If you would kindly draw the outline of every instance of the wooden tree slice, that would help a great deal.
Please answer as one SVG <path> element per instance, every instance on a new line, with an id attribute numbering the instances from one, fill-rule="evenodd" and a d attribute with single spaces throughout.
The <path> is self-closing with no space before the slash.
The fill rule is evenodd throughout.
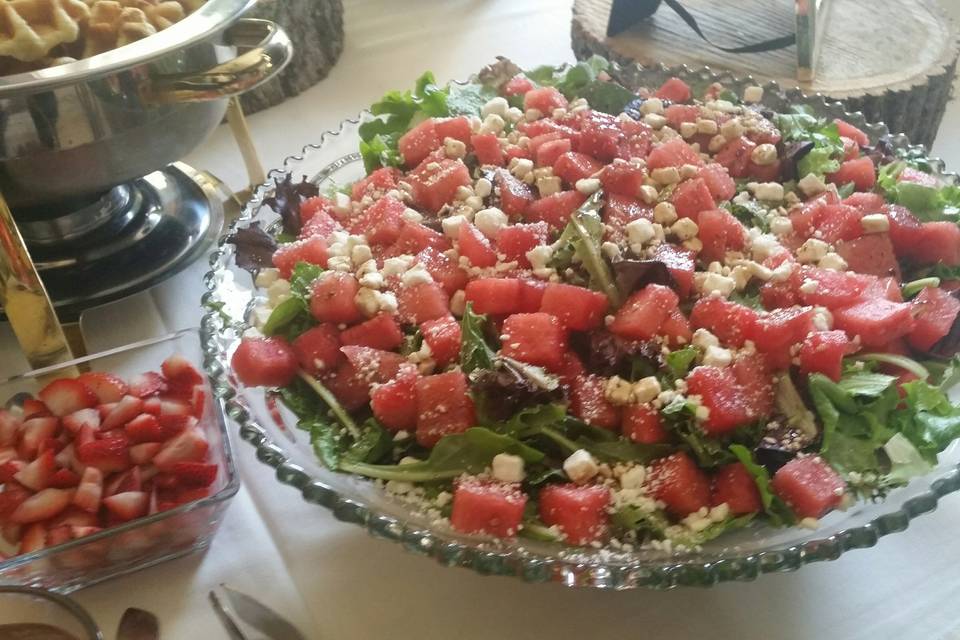
<path id="1" fill-rule="evenodd" d="M 279 103 L 302 92 L 327 76 L 342 52 L 344 41 L 342 0 L 260 0 L 248 16 L 272 20 L 284 28 L 290 37 L 294 47 L 294 57 L 285 70 L 275 78 L 258 88 L 243 95 L 241 101 L 245 112 L 249 114 Z"/>
<path id="2" fill-rule="evenodd" d="M 786 88 L 797 86 L 806 93 L 818 93 L 845 102 L 851 111 L 861 110 L 869 121 L 884 121 L 893 132 L 905 132 L 913 142 L 930 145 L 935 137 L 950 95 L 958 57 L 958 30 L 933 0 L 831 0 L 815 80 L 800 83 L 796 78 L 796 48 L 753 54 L 727 54 L 706 44 L 670 9 L 662 6 L 653 17 L 610 39 L 605 35 L 612 0 L 574 0 L 572 36 L 573 50 L 579 59 L 599 54 L 622 63 L 704 66 L 728 70 L 739 76 L 751 75 L 760 80 L 773 80 Z M 733 6 L 713 0 L 684 0 L 683 5 L 695 16 L 704 32 L 716 43 L 731 46 L 747 44 L 794 32 L 795 26 L 791 4 L 782 0 L 740 0 Z"/>

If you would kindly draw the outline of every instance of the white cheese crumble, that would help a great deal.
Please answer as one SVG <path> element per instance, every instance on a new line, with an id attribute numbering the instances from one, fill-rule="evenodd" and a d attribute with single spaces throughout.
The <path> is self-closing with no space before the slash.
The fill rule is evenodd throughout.
<path id="1" fill-rule="evenodd" d="M 617 406 L 621 406 L 629 404 L 634 400 L 633 385 L 628 381 L 623 379 L 618 376 L 609 377 L 604 386 L 604 396 L 608 402 Z"/>
<path id="2" fill-rule="evenodd" d="M 875 233 L 883 233 L 889 231 L 890 226 L 889 219 L 885 214 L 878 213 L 864 215 L 860 220 L 863 231 L 868 234 Z"/>
<path id="3" fill-rule="evenodd" d="M 818 261 L 818 266 L 822 268 L 838 271 L 845 271 L 848 266 L 847 262 L 838 254 L 834 252 L 829 252 Z"/>
<path id="4" fill-rule="evenodd" d="M 669 202 L 659 202 L 654 208 L 654 221 L 662 225 L 670 225 L 677 221 L 678 217 L 676 210 L 673 204 Z"/>
<path id="5" fill-rule="evenodd" d="M 796 252 L 796 257 L 799 262 L 804 263 L 814 263 L 826 256 L 830 249 L 830 245 L 822 240 L 815 238 L 810 238 L 804 242 Z"/>
<path id="6" fill-rule="evenodd" d="M 575 185 L 575 189 L 582 194 L 589 196 L 597 192 L 601 187 L 601 183 L 599 179 L 595 178 L 584 178 L 576 181 Z"/>
<path id="7" fill-rule="evenodd" d="M 810 197 L 818 195 L 826 190 L 826 185 L 823 180 L 814 174 L 808 174 L 797 182 L 797 187 L 805 196 Z"/>
<path id="8" fill-rule="evenodd" d="M 633 395 L 636 402 L 642 404 L 650 402 L 658 396 L 661 392 L 661 387 L 659 382 L 655 376 L 649 376 L 639 380 L 633 384 Z"/>
<path id="9" fill-rule="evenodd" d="M 573 482 L 579 484 L 584 484 L 596 476 L 599 471 L 599 467 L 596 461 L 589 452 L 584 449 L 579 449 L 572 454 L 564 461 L 562 466 L 564 471 Z"/>
<path id="10" fill-rule="evenodd" d="M 774 182 L 766 182 L 762 183 L 749 183 L 748 188 L 758 200 L 769 201 L 782 201 L 784 197 L 784 189 L 782 184 Z"/>
<path id="11" fill-rule="evenodd" d="M 479 231 L 487 237 L 492 239 L 496 237 L 501 229 L 507 226 L 508 222 L 508 216 L 498 208 L 492 207 L 478 211 L 474 217 L 474 223 Z"/>
<path id="12" fill-rule="evenodd" d="M 503 97 L 497 96 L 485 103 L 481 109 L 481 117 L 485 118 L 491 114 L 495 114 L 502 117 L 505 117 L 510 106 L 507 100 Z"/>
<path id="13" fill-rule="evenodd" d="M 670 232 L 680 240 L 682 241 L 691 239 L 697 236 L 699 231 L 698 225 L 690 218 L 681 218 L 670 226 Z"/>
<path id="14" fill-rule="evenodd" d="M 454 240 L 458 238 L 461 225 L 466 221 L 465 216 L 457 214 L 459 215 L 453 215 L 442 219 L 441 223 L 444 234 L 448 237 Z"/>
<path id="15" fill-rule="evenodd" d="M 704 365 L 722 368 L 729 366 L 732 363 L 733 355 L 730 350 L 717 346 L 710 345 L 706 349 L 703 355 L 702 361 Z"/>
<path id="16" fill-rule="evenodd" d="M 631 467 L 619 476 L 619 481 L 621 488 L 629 490 L 639 490 L 643 488 L 646 480 L 646 470 L 642 465 L 637 465 Z"/>
<path id="17" fill-rule="evenodd" d="M 267 288 L 272 284 L 279 279 L 279 269 L 270 267 L 261 269 L 258 273 L 255 282 L 256 286 L 262 288 Z"/>
<path id="18" fill-rule="evenodd" d="M 752 85 L 745 88 L 743 92 L 743 101 L 747 103 L 757 103 L 761 101 L 763 97 L 764 91 L 762 87 L 756 85 Z"/>
<path id="19" fill-rule="evenodd" d="M 638 218 L 625 225 L 624 230 L 626 231 L 629 244 L 633 249 L 633 245 L 639 245 L 641 249 L 643 245 L 648 243 L 655 238 L 656 234 L 653 225 L 649 220 L 642 218 Z"/>
<path id="20" fill-rule="evenodd" d="M 411 287 L 420 284 L 433 282 L 433 278 L 427 269 L 422 264 L 416 264 L 405 272 L 402 274 L 401 281 L 404 287 Z"/>
<path id="21" fill-rule="evenodd" d="M 524 461 L 521 457 L 514 455 L 505 453 L 501 453 L 494 456 L 492 463 L 492 477 L 502 482 L 513 483 L 517 483 L 522 482 L 525 476 L 524 467 Z"/>
<path id="22" fill-rule="evenodd" d="M 691 344 L 696 347 L 704 350 L 712 346 L 717 348 L 719 345 L 719 339 L 707 329 L 699 328 L 693 334 Z"/>

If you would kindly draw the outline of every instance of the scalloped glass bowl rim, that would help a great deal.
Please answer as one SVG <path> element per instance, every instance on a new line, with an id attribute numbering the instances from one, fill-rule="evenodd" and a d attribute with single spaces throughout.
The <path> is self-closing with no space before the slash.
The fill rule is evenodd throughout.
<path id="1" fill-rule="evenodd" d="M 748 552 L 734 546 L 719 547 L 716 540 L 704 546 L 704 551 L 676 554 L 661 552 L 611 553 L 593 549 L 574 549 L 522 539 L 507 542 L 460 534 L 446 527 L 432 526 L 422 515 L 396 504 L 371 505 L 371 483 L 353 477 L 345 487 L 344 476 L 321 467 L 315 458 L 305 459 L 302 452 L 285 450 L 253 416 L 229 371 L 227 357 L 235 338 L 224 338 L 223 304 L 232 251 L 225 242 L 225 233 L 211 257 L 203 303 L 207 310 L 201 324 L 204 364 L 228 416 L 239 425 L 241 437 L 256 447 L 258 460 L 276 469 L 277 480 L 300 490 L 305 501 L 329 508 L 338 519 L 364 526 L 370 534 L 399 542 L 409 551 L 433 557 L 443 564 L 471 568 L 483 574 L 513 575 L 530 582 L 559 582 L 566 585 L 613 589 L 645 587 L 707 586 L 730 580 L 751 580 L 764 573 L 791 571 L 811 562 L 835 559 L 850 549 L 873 547 L 882 536 L 905 530 L 913 517 L 935 510 L 941 496 L 960 490 L 960 448 L 954 443 L 932 473 L 916 479 L 882 503 L 858 503 L 850 512 L 831 514 L 816 531 L 787 530 L 793 538 Z M 797 89 L 783 91 L 775 82 L 763 83 L 765 105 L 782 110 L 790 104 L 809 104 L 819 116 L 840 117 L 865 130 L 873 141 L 888 133 L 886 125 L 866 123 L 861 113 L 847 113 L 840 103 L 826 101 L 821 95 L 807 96 Z M 693 71 L 686 67 L 641 68 L 635 65 L 619 69 L 620 77 L 628 86 L 656 86 L 673 75 L 699 85 L 717 81 L 738 92 L 757 82 L 704 68 Z M 361 117 L 342 121 L 337 130 L 324 132 L 318 144 L 307 144 L 298 155 L 286 158 L 282 168 L 270 171 L 270 179 L 297 172 L 303 164 L 322 155 L 331 141 L 342 142 L 341 136 L 354 134 Z M 258 218 L 263 199 L 273 190 L 270 180 L 258 188 L 231 229 Z M 321 181 L 344 166 L 360 160 L 356 153 L 327 157 L 308 178 Z M 757 527 L 720 537 L 720 542 L 740 539 L 758 545 L 785 530 Z M 956 185 L 958 175 L 946 172 L 941 160 L 929 159 L 933 168 L 943 179 Z M 926 151 L 898 133 L 890 138 L 895 147 Z M 854 527 L 841 526 L 856 517 L 864 521 Z"/>

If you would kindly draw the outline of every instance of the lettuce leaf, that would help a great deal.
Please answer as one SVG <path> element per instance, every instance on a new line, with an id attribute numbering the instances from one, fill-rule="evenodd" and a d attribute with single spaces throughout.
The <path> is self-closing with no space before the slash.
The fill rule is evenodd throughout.
<path id="1" fill-rule="evenodd" d="M 492 346 L 488 344 L 486 334 L 487 319 L 485 315 L 475 313 L 472 308 L 472 303 L 467 303 L 461 322 L 461 336 L 460 365 L 464 373 L 468 374 L 477 369 L 491 369 L 496 356 L 496 345 Z"/>
<path id="2" fill-rule="evenodd" d="M 754 461 L 751 451 L 742 445 L 734 444 L 728 448 L 744 466 L 753 478 L 760 494 L 761 502 L 770 521 L 775 526 L 781 526 L 793 524 L 796 518 L 793 512 L 785 502 L 773 493 L 771 482 L 767 469 Z"/>
<path id="3" fill-rule="evenodd" d="M 607 295 L 613 307 L 619 307 L 623 300 L 623 294 L 618 287 L 612 270 L 600 251 L 604 230 L 604 225 L 599 213 L 602 203 L 602 191 L 598 191 L 585 201 L 571 217 L 569 222 L 556 243 L 557 248 L 549 265 L 561 273 L 569 269 L 576 271 L 581 268 L 586 275 L 586 284 L 592 289 Z"/>
<path id="4" fill-rule="evenodd" d="M 820 177 L 838 170 L 844 155 L 843 144 L 836 124 L 814 116 L 808 106 L 793 106 L 790 113 L 776 115 L 776 123 L 786 142 L 810 142 L 814 145 L 797 163 L 797 177 L 802 178 L 811 173 Z"/>
<path id="5" fill-rule="evenodd" d="M 554 86 L 570 99 L 580 96 L 583 90 L 597 80 L 600 73 L 609 69 L 610 63 L 603 57 L 595 55 L 590 58 L 577 64 L 559 69 L 548 65 L 538 67 L 524 74 L 530 79 L 541 86 Z"/>
<path id="6" fill-rule="evenodd" d="M 898 180 L 899 174 L 910 164 L 903 159 L 883 166 L 878 170 L 877 186 L 889 202 L 906 207 L 923 222 L 936 221 L 948 221 L 957 222 L 960 215 L 960 187 L 953 185 L 947 185 L 936 187 Z"/>

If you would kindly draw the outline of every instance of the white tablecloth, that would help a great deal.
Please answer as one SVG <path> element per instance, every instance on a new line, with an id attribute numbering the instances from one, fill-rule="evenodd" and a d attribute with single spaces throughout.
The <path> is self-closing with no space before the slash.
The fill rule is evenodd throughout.
<path id="1" fill-rule="evenodd" d="M 311 638 L 322 640 L 440 640 L 629 638 L 893 638 L 922 640 L 960 638 L 960 574 L 960 497 L 945 498 L 938 512 L 915 521 L 907 532 L 885 539 L 873 550 L 851 552 L 835 562 L 809 566 L 794 574 L 766 576 L 751 584 L 730 584 L 707 590 L 604 592 L 566 589 L 555 585 L 528 585 L 514 579 L 483 577 L 407 554 L 396 544 L 369 538 L 359 528 L 337 522 L 324 509 L 303 503 L 295 490 L 279 484 L 268 468 L 255 461 L 250 445 L 235 442 L 244 484 L 209 552 L 183 559 L 79 592 L 75 597 L 92 611 L 110 639 L 123 610 L 131 605 L 146 608 L 161 616 L 165 639 L 226 638 L 206 601 L 206 592 L 221 580 L 253 594 L 289 618 Z M 303 95 L 249 119 L 265 165 L 271 167 L 391 88 L 407 88 L 424 69 L 431 68 L 440 80 L 464 77 L 501 53 L 524 65 L 572 61 L 569 38 L 569 1 L 450 0 L 446 2 L 347 0 L 347 45 L 342 57 L 328 79 Z M 91 351 L 197 324 L 204 260 L 154 290 L 88 313 L 83 324 Z M 228 132 L 222 128 L 187 160 L 220 176 L 234 187 L 242 187 L 246 177 Z M 936 151 L 960 167 L 960 150 L 945 147 L 954 137 L 944 131 Z M 0 333 L 5 355 L 15 350 L 8 332 Z M 960 114 L 953 113 L 947 127 L 960 127 Z M 17 366 L 14 358 L 3 369 Z"/>

